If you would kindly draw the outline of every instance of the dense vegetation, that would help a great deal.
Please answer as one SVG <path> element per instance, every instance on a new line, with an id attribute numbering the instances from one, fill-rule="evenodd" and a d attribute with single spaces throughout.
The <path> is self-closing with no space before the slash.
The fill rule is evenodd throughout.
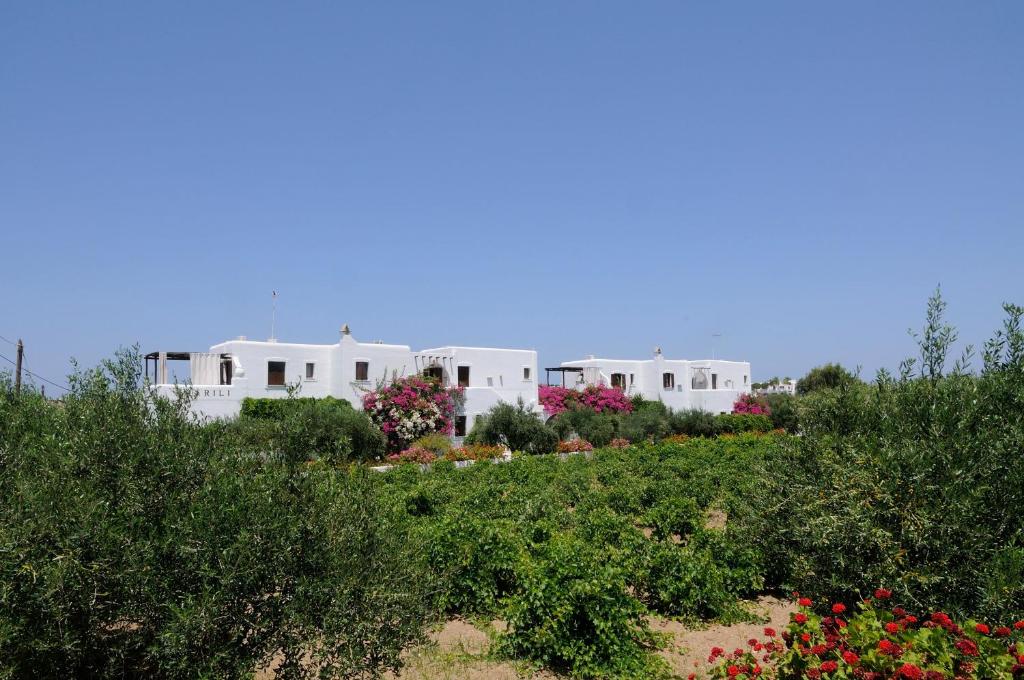
<path id="1" fill-rule="evenodd" d="M 364 466 L 385 453 L 385 437 L 364 415 L 338 400 L 249 401 L 238 420 L 203 423 L 188 415 L 188 399 L 165 401 L 139 387 L 139 357 L 131 352 L 71 378 L 72 393 L 58 403 L 0 386 L 0 677 L 245 677 L 273 660 L 280 676 L 374 677 L 401 664 L 398 652 L 421 639 L 428 623 L 452 616 L 501 617 L 509 624 L 498 645 L 499 652 L 580 677 L 664 675 L 646 615 L 727 620 L 745 617 L 741 598 L 795 589 L 821 603 L 860 601 L 881 586 L 915 615 L 938 610 L 999 625 L 1024 616 L 1024 340 L 1021 308 L 1008 305 L 1005 326 L 983 348 L 979 372 L 969 372 L 968 355 L 946 370 L 955 332 L 942 321 L 943 302 L 934 297 L 920 339 L 921 357 L 867 384 L 853 380 L 800 397 L 768 396 L 769 414 L 671 413 L 660 404 L 636 400 L 629 409 L 603 413 L 571 406 L 546 423 L 521 405 L 501 405 L 478 422 L 465 448 L 453 449 L 435 433 L 417 439 L 411 462 L 434 461 L 429 468 L 405 464 L 381 475 Z M 505 444 L 518 451 L 509 463 L 488 463 Z M 913 631 L 938 645 L 957 644 L 926 631 Z M 555 449 L 587 451 L 584 455 L 538 455 Z M 459 470 L 451 460 L 482 461 Z"/>

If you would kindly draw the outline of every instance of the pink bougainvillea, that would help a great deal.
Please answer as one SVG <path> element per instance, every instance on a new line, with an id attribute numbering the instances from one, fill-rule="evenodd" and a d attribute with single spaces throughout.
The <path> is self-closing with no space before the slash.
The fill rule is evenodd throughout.
<path id="1" fill-rule="evenodd" d="M 389 384 L 366 394 L 363 399 L 364 410 L 387 437 L 389 451 L 402 451 L 418 438 L 431 433 L 451 434 L 454 427 L 454 416 L 464 397 L 464 389 L 460 387 L 445 387 L 438 382 L 418 376 L 396 379 Z"/>
<path id="2" fill-rule="evenodd" d="M 771 410 L 766 401 L 762 398 L 756 397 L 749 394 L 742 394 L 733 405 L 732 414 L 739 414 L 762 415 L 771 415 Z"/>
<path id="3" fill-rule="evenodd" d="M 571 408 L 578 407 L 588 408 L 598 412 L 631 412 L 633 407 L 632 403 L 621 389 L 592 385 L 582 390 L 578 390 L 554 386 L 539 386 L 539 400 L 545 411 L 550 416 L 554 416 Z"/>

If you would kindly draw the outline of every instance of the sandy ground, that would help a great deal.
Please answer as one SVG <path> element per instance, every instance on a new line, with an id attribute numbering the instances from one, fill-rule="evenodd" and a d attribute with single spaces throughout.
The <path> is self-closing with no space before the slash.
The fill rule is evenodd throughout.
<path id="1" fill-rule="evenodd" d="M 526 665 L 488 659 L 493 634 L 504 630 L 503 621 L 494 621 L 479 627 L 461 619 L 453 619 L 429 634 L 429 642 L 406 653 L 406 666 L 399 675 L 387 675 L 390 680 L 555 680 L 558 676 L 548 672 L 538 672 Z M 683 678 L 694 672 L 701 673 L 708 669 L 707 657 L 712 647 L 717 646 L 729 651 L 738 647 L 745 648 L 750 638 L 763 638 L 763 627 L 770 626 L 780 630 L 784 629 L 796 607 L 794 603 L 770 597 L 765 597 L 749 604 L 751 611 L 766 620 L 760 623 L 692 627 L 676 621 L 651 616 L 650 623 L 653 630 L 668 636 L 667 645 L 658 654 L 667 661 L 674 672 Z M 273 670 L 255 674 L 255 680 L 273 680 Z"/>
<path id="2" fill-rule="evenodd" d="M 792 613 L 798 610 L 794 603 L 770 597 L 764 597 L 751 604 L 752 611 L 767 619 L 765 623 L 722 625 L 712 625 L 705 628 L 690 628 L 676 621 L 654 618 L 650 619 L 652 630 L 672 635 L 671 642 L 659 654 L 669 663 L 674 672 L 685 678 L 692 672 L 702 673 L 708 669 L 707 658 L 712 647 L 718 646 L 727 651 L 747 647 L 747 641 L 752 638 L 763 639 L 763 628 L 770 626 L 781 632 L 786 626 Z"/>

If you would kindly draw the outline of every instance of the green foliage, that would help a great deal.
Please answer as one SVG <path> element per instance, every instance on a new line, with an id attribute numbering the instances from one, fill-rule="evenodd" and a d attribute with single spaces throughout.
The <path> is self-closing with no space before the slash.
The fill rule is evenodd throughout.
<path id="1" fill-rule="evenodd" d="M 559 436 L 520 400 L 517 404 L 500 403 L 485 414 L 477 416 L 472 430 L 467 437 L 466 443 L 471 444 L 503 445 L 514 451 L 521 451 L 532 454 L 550 453 L 555 450 Z"/>
<path id="2" fill-rule="evenodd" d="M 672 413 L 670 420 L 670 428 L 674 434 L 681 434 L 693 437 L 711 437 L 717 434 L 714 414 L 698 409 L 691 409 Z"/>
<path id="3" fill-rule="evenodd" d="M 516 532 L 514 523 L 510 520 L 485 521 L 471 515 L 448 515 L 430 529 L 430 562 L 443 576 L 444 589 L 440 597 L 442 610 L 451 614 L 472 615 L 495 615 L 504 599 L 515 591 L 525 548 L 521 535 Z"/>
<path id="4" fill-rule="evenodd" d="M 736 434 L 748 432 L 769 432 L 772 428 L 772 422 L 769 416 L 757 414 L 718 414 L 714 419 L 716 434 Z"/>
<path id="5" fill-rule="evenodd" d="M 798 380 L 796 387 L 797 394 L 804 395 L 824 389 L 835 389 L 859 382 L 856 376 L 837 363 L 830 363 L 810 369 L 806 376 Z"/>
<path id="6" fill-rule="evenodd" d="M 434 433 L 421 437 L 412 443 L 412 447 L 418 447 L 429 451 L 438 457 L 443 457 L 452 447 L 451 439 L 446 435 L 439 433 Z"/>
<path id="7" fill-rule="evenodd" d="M 951 333 L 942 321 L 942 300 L 933 297 L 922 339 L 920 371 L 916 360 L 905 361 L 896 377 L 883 371 L 872 386 L 850 384 L 807 397 L 801 402 L 801 435 L 770 451 L 757 475 L 765 482 L 748 497 L 751 506 L 733 517 L 745 525 L 767 561 L 769 579 L 822 598 L 851 600 L 880 583 L 892 588 L 903 600 L 964 614 L 1003 618 L 1024 616 L 1024 528 L 1015 509 L 1024 506 L 1024 339 L 1020 325 L 1024 309 L 1007 304 L 1005 326 L 985 346 L 983 368 L 977 376 L 966 372 L 968 354 L 947 374 L 941 373 Z"/>
<path id="8" fill-rule="evenodd" d="M 237 437 L 250 443 L 260 442 L 263 450 L 274 451 L 292 460 L 299 461 L 320 458 L 335 464 L 351 459 L 366 461 L 380 460 L 386 451 L 386 438 L 364 413 L 353 408 L 348 401 L 331 397 L 319 398 L 301 398 L 292 395 L 283 399 L 259 399 L 247 398 L 243 400 L 240 417 L 229 426 Z"/>
<path id="9" fill-rule="evenodd" d="M 644 617 L 645 611 L 642 605 L 627 593 L 625 576 L 620 568 L 586 543 L 568 535 L 553 538 L 532 568 L 524 571 L 521 591 L 513 598 L 508 611 L 508 630 L 502 640 L 504 649 L 512 655 L 532 659 L 576 677 L 631 677 L 648 676 L 664 669 L 652 652 L 657 642 Z"/>
<path id="10" fill-rule="evenodd" d="M 404 517 L 386 508 L 369 473 L 294 465 L 289 457 L 256 455 L 241 448 L 243 438 L 222 423 L 204 425 L 188 413 L 189 394 L 170 402 L 140 388 L 141 361 L 136 350 L 70 377 L 71 392 L 58 405 L 0 388 L 0 633 L 1 677 L 75 678 L 174 677 L 251 677 L 255 669 L 280 653 L 283 662 L 278 677 L 312 676 L 316 668 L 298 661 L 309 652 L 339 677 L 370 677 L 400 666 L 399 651 L 422 636 L 432 584 L 423 564 L 423 550 L 407 531 Z"/>
<path id="11" fill-rule="evenodd" d="M 783 393 L 774 393 L 763 396 L 770 410 L 772 429 L 781 429 L 793 434 L 799 432 L 798 398 L 792 395 Z"/>
<path id="12" fill-rule="evenodd" d="M 619 422 L 618 414 L 607 412 L 599 413 L 590 408 L 582 407 L 574 407 L 559 414 L 552 419 L 552 425 L 560 440 L 567 440 L 574 433 L 580 438 L 589 442 L 596 447 L 603 447 L 608 445 L 617 434 Z"/>

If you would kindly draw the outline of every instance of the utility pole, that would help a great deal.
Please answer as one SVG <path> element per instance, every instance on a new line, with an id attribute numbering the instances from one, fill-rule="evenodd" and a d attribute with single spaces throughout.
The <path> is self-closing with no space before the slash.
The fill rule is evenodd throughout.
<path id="1" fill-rule="evenodd" d="M 22 340 L 19 338 L 17 345 L 16 364 L 15 392 L 16 396 L 20 395 L 22 376 L 22 369 L 24 349 Z"/>

